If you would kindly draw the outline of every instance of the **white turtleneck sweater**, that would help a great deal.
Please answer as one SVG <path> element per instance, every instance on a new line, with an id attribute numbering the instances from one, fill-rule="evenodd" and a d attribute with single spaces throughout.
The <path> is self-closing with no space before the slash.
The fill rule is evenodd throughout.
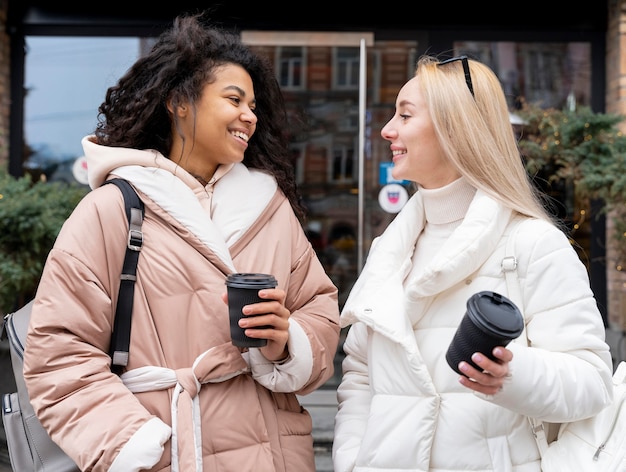
<path id="1" fill-rule="evenodd" d="M 418 191 L 422 194 L 426 220 L 424 228 L 417 240 L 415 249 L 412 259 L 412 268 L 405 279 L 404 284 L 406 289 L 411 280 L 415 278 L 422 268 L 427 266 L 433 258 L 435 258 L 440 248 L 453 232 L 462 222 L 476 192 L 475 188 L 470 185 L 465 178 L 462 177 L 447 185 L 436 189 L 426 189 L 419 187 Z"/>

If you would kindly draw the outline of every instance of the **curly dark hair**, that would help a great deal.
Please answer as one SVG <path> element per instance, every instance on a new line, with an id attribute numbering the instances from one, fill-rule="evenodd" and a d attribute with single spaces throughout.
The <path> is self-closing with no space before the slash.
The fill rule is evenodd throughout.
<path id="1" fill-rule="evenodd" d="M 243 164 L 250 168 L 264 170 L 274 177 L 300 220 L 304 222 L 305 210 L 296 186 L 293 166 L 288 146 L 288 125 L 284 99 L 270 62 L 254 53 L 242 43 L 238 35 L 210 24 L 207 12 L 181 15 L 175 18 L 171 27 L 162 33 L 149 53 L 135 62 L 116 84 L 107 90 L 105 100 L 98 109 L 98 122 L 95 134 L 100 145 L 141 149 L 155 149 L 165 156 L 169 156 L 172 144 L 172 117 L 166 105 L 170 99 L 173 107 L 184 101 L 195 103 L 200 97 L 204 86 L 214 80 L 214 70 L 225 64 L 236 64 L 244 68 L 251 76 L 256 98 L 256 115 L 258 120 L 255 132 L 244 155 Z"/>

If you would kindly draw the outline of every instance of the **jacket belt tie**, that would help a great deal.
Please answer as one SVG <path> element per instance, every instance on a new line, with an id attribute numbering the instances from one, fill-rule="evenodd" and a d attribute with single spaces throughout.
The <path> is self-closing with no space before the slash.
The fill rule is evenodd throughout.
<path id="1" fill-rule="evenodd" d="M 198 394 L 202 384 L 221 382 L 250 371 L 249 367 L 237 348 L 229 342 L 209 349 L 196 358 L 191 368 L 172 369 L 155 366 L 145 366 L 128 371 L 121 375 L 122 381 L 130 391 L 135 393 L 173 388 L 171 407 L 172 426 L 171 449 L 171 472 L 190 471 L 203 472 L 202 459 L 201 417 Z"/>

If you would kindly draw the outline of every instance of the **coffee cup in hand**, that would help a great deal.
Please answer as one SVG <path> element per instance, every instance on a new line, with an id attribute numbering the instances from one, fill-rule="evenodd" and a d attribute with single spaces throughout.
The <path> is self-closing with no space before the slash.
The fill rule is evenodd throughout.
<path id="1" fill-rule="evenodd" d="M 239 347 L 264 347 L 267 343 L 267 339 L 255 338 L 251 338 L 245 335 L 245 330 L 239 326 L 239 320 L 245 316 L 242 312 L 243 306 L 266 301 L 257 296 L 260 289 L 274 288 L 278 285 L 274 276 L 269 274 L 253 273 L 235 273 L 229 275 L 226 281 L 230 323 L 230 329 L 232 344 Z"/>
<path id="2" fill-rule="evenodd" d="M 504 296 L 492 291 L 483 291 L 475 294 L 467 300 L 467 309 L 446 353 L 446 359 L 451 368 L 460 374 L 465 375 L 457 368 L 460 362 L 465 361 L 480 371 L 482 369 L 471 360 L 472 355 L 478 352 L 493 360 L 497 360 L 492 353 L 493 349 L 498 346 L 505 346 L 512 340 L 516 338 L 523 332 L 524 318 L 517 306 L 510 300 Z"/>

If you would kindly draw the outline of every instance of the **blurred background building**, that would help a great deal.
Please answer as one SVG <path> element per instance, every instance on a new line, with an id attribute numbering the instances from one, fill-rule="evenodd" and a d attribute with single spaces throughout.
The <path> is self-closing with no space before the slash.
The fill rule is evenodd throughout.
<path id="1" fill-rule="evenodd" d="M 97 111 L 106 91 L 179 13 L 212 7 L 215 21 L 240 33 L 244 41 L 272 60 L 289 108 L 293 158 L 298 183 L 309 210 L 306 230 L 326 269 L 340 289 L 340 303 L 344 301 L 366 257 L 371 242 L 393 218 L 412 189 L 404 182 L 394 182 L 389 174 L 390 156 L 388 145 L 380 136 L 380 128 L 393 115 L 396 95 L 402 84 L 412 75 L 417 58 L 425 53 L 447 56 L 467 54 L 489 64 L 497 73 L 507 93 L 512 118 L 523 99 L 545 107 L 588 106 L 597 112 L 626 113 L 625 0 L 603 0 L 576 7 L 570 2 L 529 0 L 504 9 L 501 2 L 441 2 L 415 3 L 411 9 L 382 3 L 346 5 L 320 1 L 296 5 L 291 2 L 224 3 L 181 0 L 157 8 L 153 3 L 111 1 L 104 3 L 34 0 L 0 0 L 0 93 L 0 163 L 6 162 L 12 175 L 30 174 L 39 179 L 86 184 L 86 169 L 79 140 L 95 128 Z M 616 357 L 622 358 L 621 342 L 626 326 L 626 277 L 614 268 L 606 241 L 607 222 L 603 215 L 588 216 L 588 229 L 578 240 L 588 257 L 591 282 L 603 314 Z M 326 387 L 333 389 L 339 381 L 341 353 L 337 357 L 337 373 Z"/>

